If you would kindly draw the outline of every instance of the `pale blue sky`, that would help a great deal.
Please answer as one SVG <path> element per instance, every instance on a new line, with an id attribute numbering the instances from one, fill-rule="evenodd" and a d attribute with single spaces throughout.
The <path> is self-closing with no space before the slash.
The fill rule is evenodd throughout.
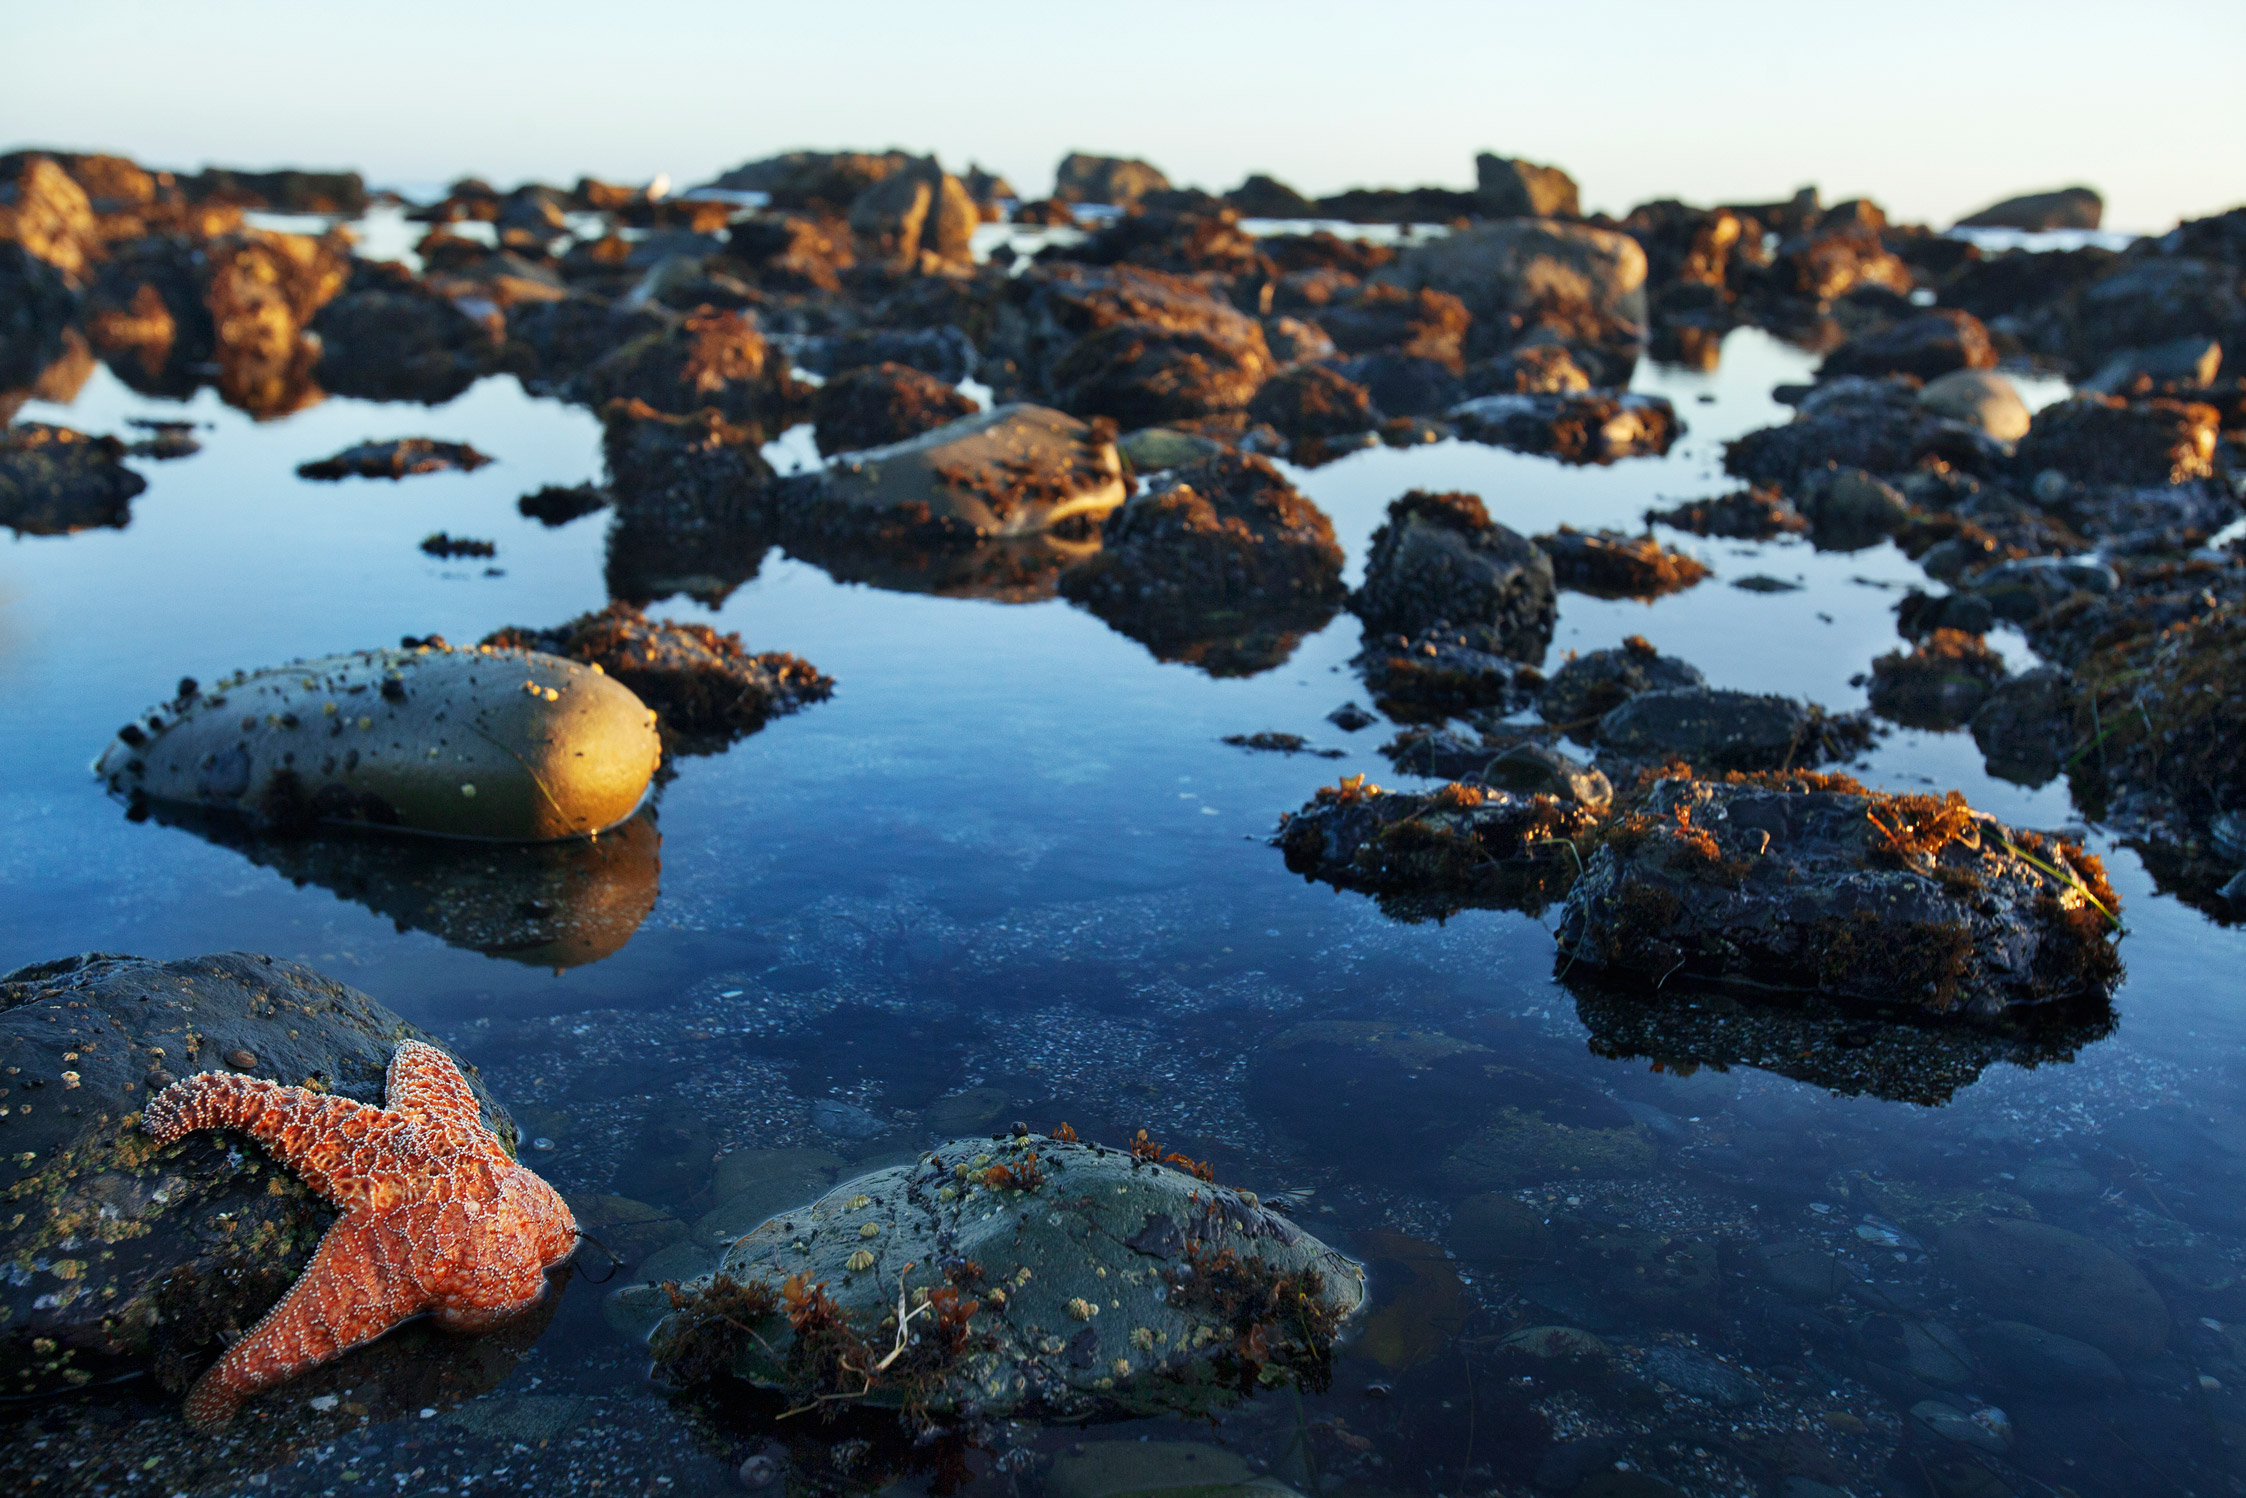
<path id="1" fill-rule="evenodd" d="M 996 168 L 1035 196 L 1069 147 L 1147 156 L 1179 181 L 1220 190 L 1261 169 L 1315 194 L 1351 185 L 1468 184 L 1481 147 L 1562 164 L 1583 184 L 1586 206 L 1618 211 L 1653 195 L 1704 201 L 1781 196 L 1812 180 L 1833 200 L 1867 192 L 1903 216 L 1943 221 L 2012 192 L 2085 181 L 2107 194 L 2109 227 L 2153 230 L 2246 200 L 2246 4 L 2238 0 L 1698 4 L 1629 0 L 1380 6 L 1139 0 L 1122 4 L 662 3 L 658 0 L 335 4 L 322 0 L 0 0 L 0 143 L 112 149 L 157 165 L 349 165 L 377 181 L 571 179 L 581 171 L 635 181 L 664 170 L 681 184 L 790 146 L 905 146 Z"/>

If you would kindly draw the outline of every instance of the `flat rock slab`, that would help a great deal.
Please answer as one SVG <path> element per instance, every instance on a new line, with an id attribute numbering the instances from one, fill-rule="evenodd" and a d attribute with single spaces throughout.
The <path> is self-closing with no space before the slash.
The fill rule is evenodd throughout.
<path id="1" fill-rule="evenodd" d="M 398 479 L 412 475 L 453 470 L 471 471 L 494 461 L 466 444 L 419 438 L 359 443 L 327 458 L 298 465 L 297 472 L 300 478 L 331 481 L 351 477 Z"/>
<path id="2" fill-rule="evenodd" d="M 764 1315 L 729 1343 L 728 1372 L 754 1383 L 806 1393 L 841 1394 L 938 1413 L 1035 1411 L 1050 1418 L 1205 1410 L 1263 1382 L 1321 1381 L 1335 1331 L 1364 1301 L 1361 1268 L 1248 1196 L 1130 1152 L 1042 1137 L 953 1140 L 919 1159 L 843 1183 L 813 1203 L 768 1220 L 727 1249 L 715 1278 L 693 1281 L 651 1339 L 658 1364 L 677 1373 L 698 1361 L 696 1343 L 726 1304 L 727 1284 L 763 1287 Z M 833 1334 L 773 1306 L 792 1280 L 800 1292 L 815 1283 L 875 1359 L 896 1344 L 899 1298 L 956 1313 L 973 1302 L 954 1347 L 926 1313 L 907 1312 L 924 1341 L 915 1358 L 869 1387 L 845 1372 L 832 1388 L 804 1388 L 809 1337 Z"/>
<path id="3" fill-rule="evenodd" d="M 0 1150 L 0 1393 L 23 1395 L 71 1388 L 126 1367 L 152 1368 L 168 1387 L 179 1387 L 226 1338 L 247 1331 L 299 1274 L 334 1211 L 286 1170 L 237 1136 L 205 1131 L 160 1147 L 138 1127 L 145 1100 L 177 1077 L 220 1069 L 382 1103 L 384 1070 L 400 1040 L 432 1038 L 369 997 L 301 965 L 252 954 L 229 953 L 168 962 L 95 954 L 36 965 L 0 977 Z M 487 1126 L 512 1147 L 516 1129 L 466 1065 Z"/>
<path id="4" fill-rule="evenodd" d="M 97 761 L 96 772 L 117 795 L 243 814 L 253 825 L 282 829 L 337 822 L 455 837 L 538 841 L 595 834 L 624 820 L 638 807 L 661 758 L 654 714 L 632 692 L 596 668 L 533 651 L 426 647 L 324 657 L 221 680 L 210 692 L 188 691 L 125 728 Z"/>

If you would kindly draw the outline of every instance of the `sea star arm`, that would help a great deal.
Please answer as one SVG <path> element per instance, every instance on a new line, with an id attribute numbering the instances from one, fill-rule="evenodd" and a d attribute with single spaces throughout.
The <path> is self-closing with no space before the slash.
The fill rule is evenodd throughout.
<path id="1" fill-rule="evenodd" d="M 200 1430 L 224 1428 L 242 1402 L 257 1393 L 365 1343 L 426 1308 L 425 1299 L 409 1275 L 400 1273 L 382 1250 L 381 1238 L 371 1214 L 349 1213 L 328 1231 L 303 1275 L 265 1317 L 199 1378 L 185 1404 L 185 1419 Z"/>
<path id="2" fill-rule="evenodd" d="M 175 1082 L 148 1102 L 143 1117 L 143 1129 L 165 1144 L 206 1128 L 231 1128 L 249 1134 L 322 1196 L 346 1206 L 358 1204 L 350 1180 L 363 1172 L 363 1163 L 353 1158 L 355 1152 L 396 1127 L 397 1120 L 380 1109 L 349 1099 L 235 1074 L 207 1072 Z"/>
<path id="3" fill-rule="evenodd" d="M 455 1062 L 438 1047 L 410 1039 L 400 1044 L 389 1064 L 386 1076 L 386 1100 L 389 1108 L 402 1113 L 480 1129 L 479 1102 Z"/>

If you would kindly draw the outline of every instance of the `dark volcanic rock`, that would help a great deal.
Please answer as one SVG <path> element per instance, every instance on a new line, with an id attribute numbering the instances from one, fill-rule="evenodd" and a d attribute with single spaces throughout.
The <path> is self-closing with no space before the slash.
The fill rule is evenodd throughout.
<path id="1" fill-rule="evenodd" d="M 1246 408 L 1275 366 L 1259 327 L 1251 322 L 1253 340 L 1234 341 L 1199 329 L 1168 329 L 1144 321 L 1111 325 L 1080 339 L 1052 368 L 1053 389 L 1060 404 L 1075 414 L 1107 416 L 1128 427 L 1139 427 Z"/>
<path id="2" fill-rule="evenodd" d="M 659 713 L 669 746 L 695 752 L 722 746 L 763 726 L 768 720 L 832 696 L 833 681 L 796 656 L 780 652 L 750 653 L 737 633 L 721 635 L 707 625 L 650 619 L 629 603 L 618 601 L 552 630 L 505 627 L 480 642 L 487 646 L 540 651 L 598 666 Z"/>
<path id="3" fill-rule="evenodd" d="M 707 407 L 733 421 L 757 425 L 772 433 L 782 430 L 800 415 L 807 395 L 792 378 L 786 361 L 770 354 L 759 330 L 740 313 L 705 309 L 682 318 L 675 326 L 646 334 L 611 351 L 568 381 L 569 397 L 598 409 L 613 400 L 638 400 L 656 410 L 681 415 Z"/>
<path id="4" fill-rule="evenodd" d="M 1998 363 L 1998 354 L 1980 320 L 1969 313 L 1953 309 L 1930 310 L 1849 339 L 1825 358 L 1818 372 L 1821 378 L 1848 375 L 1878 377 L 1902 373 L 1928 382 L 1959 369 L 1992 369 Z"/>
<path id="5" fill-rule="evenodd" d="M 885 363 L 855 367 L 829 380 L 812 397 L 810 407 L 818 450 L 824 455 L 877 447 L 906 440 L 980 410 L 974 400 L 943 380 L 902 364 Z"/>
<path id="6" fill-rule="evenodd" d="M 468 445 L 424 438 L 361 442 L 328 458 L 298 465 L 297 473 L 300 478 L 335 481 L 348 477 L 400 479 L 406 476 L 452 470 L 472 471 L 493 461 Z"/>
<path id="7" fill-rule="evenodd" d="M 1873 711 L 1905 726 L 1941 730 L 1956 729 L 1971 719 L 1992 690 L 2005 676 L 2004 661 L 1976 634 L 1945 628 L 1935 629 L 1909 653 L 1893 652 L 1874 659 L 1868 696 Z"/>
<path id="8" fill-rule="evenodd" d="M 1434 360 L 1455 373 L 1462 368 L 1462 346 L 1472 318 L 1459 297 L 1423 286 L 1414 291 L 1376 282 L 1363 288 L 1353 299 L 1339 301 L 1318 311 L 1318 322 L 1344 354 L 1396 352 Z"/>
<path id="9" fill-rule="evenodd" d="M 1994 686 L 1973 715 L 1969 726 L 1991 776 L 2030 786 L 2041 786 L 2058 777 L 2074 744 L 2071 684 L 2065 673 L 2052 666 L 2040 666 Z"/>
<path id="10" fill-rule="evenodd" d="M 2017 333 L 2030 348 L 2068 360 L 2081 373 L 2095 371 L 2121 352 L 2187 337 L 2206 337 L 2236 348 L 2246 333 L 2246 303 L 2236 258 L 2201 258 L 2187 254 L 2133 254 L 2115 263 L 2109 272 L 2020 317 Z"/>
<path id="11" fill-rule="evenodd" d="M 1715 498 L 1684 502 L 1666 511 L 1647 511 L 1647 520 L 1703 536 L 1765 540 L 1781 534 L 1798 534 L 1809 530 L 1809 522 L 1774 486 L 1762 485 Z"/>
<path id="12" fill-rule="evenodd" d="M 1289 439 L 1330 437 L 1365 431 L 1378 426 L 1383 418 L 1366 387 L 1323 365 L 1300 365 L 1267 381 L 1248 406 L 1249 419 L 1267 423 Z"/>
<path id="13" fill-rule="evenodd" d="M 1106 517 L 1100 552 L 1062 577 L 1060 590 L 1120 631 L 1146 643 L 1160 659 L 1186 659 L 1222 676 L 1267 668 L 1291 653 L 1295 640 L 1329 620 L 1341 601 L 1343 555 L 1329 519 L 1303 496 L 1262 456 L 1223 453 L 1172 471 Z"/>
<path id="14" fill-rule="evenodd" d="M 2117 902 L 2097 860 L 2077 847 L 2005 827 L 1972 811 L 1960 797 L 1873 795 L 1846 777 L 1790 773 L 1729 782 L 1667 777 L 1654 783 L 1631 814 L 1613 820 L 1570 895 L 1558 929 L 1562 959 L 1654 981 L 1674 974 L 1914 1007 L 1986 1020 L 2019 1006 L 2062 1000 L 2102 1001 L 2120 978 L 2120 963 L 2108 939 Z"/>
<path id="15" fill-rule="evenodd" d="M 681 536 L 704 535 L 752 524 L 764 516 L 773 472 L 761 455 L 761 432 L 754 427 L 734 424 L 710 409 L 677 417 L 635 401 L 619 401 L 603 410 L 603 448 L 619 518 L 650 524 Z"/>
<path id="16" fill-rule="evenodd" d="M 1693 556 L 1664 547 L 1651 536 L 1632 537 L 1609 529 L 1585 533 L 1563 524 L 1556 533 L 1534 537 L 1534 542 L 1550 557 L 1557 585 L 1601 597 L 1648 599 L 1693 587 L 1709 575 L 1709 569 Z"/>
<path id="17" fill-rule="evenodd" d="M 1706 687 L 1659 689 L 1635 694 L 1600 718 L 1597 740 L 1602 749 L 1625 760 L 1657 764 L 1676 759 L 1712 771 L 1760 771 L 1815 764 L 1857 753 L 1869 742 L 1870 728 L 1856 715 L 1830 716 L 1821 709 L 1783 696 Z"/>
<path id="18" fill-rule="evenodd" d="M 1354 662 L 1378 705 L 1391 716 L 1406 719 L 1446 716 L 1479 708 L 1495 708 L 1506 714 L 1526 706 L 1544 678 L 1534 667 L 1489 650 L 1487 632 L 1463 630 L 1439 621 L 1414 636 L 1392 634 L 1368 639 Z"/>
<path id="19" fill-rule="evenodd" d="M 121 462 L 126 446 L 112 436 L 91 436 L 71 429 L 27 422 L 0 429 L 0 522 L 19 535 L 61 535 L 94 527 L 123 527 L 130 519 L 130 500 L 146 488 L 146 480 Z"/>
<path id="20" fill-rule="evenodd" d="M 371 289 L 348 292 L 329 303 L 315 316 L 311 329 L 322 339 L 316 378 L 333 394 L 375 400 L 412 400 L 435 405 L 452 399 L 497 365 L 500 351 L 489 328 L 460 310 L 452 301 L 420 291 Z"/>
<path id="21" fill-rule="evenodd" d="M 1598 720 L 1627 699 L 1647 691 L 1699 687 L 1705 683 L 1699 670 L 1681 659 L 1663 656 L 1641 636 L 1628 636 L 1621 647 L 1573 655 L 1552 674 L 1538 696 L 1537 709 L 1546 722 L 1569 729 L 1572 735 L 1587 741 Z"/>
<path id="22" fill-rule="evenodd" d="M 796 351 L 795 361 L 806 370 L 831 378 L 862 367 L 886 364 L 906 365 L 954 386 L 975 371 L 977 359 L 973 342 L 961 328 L 948 324 L 924 328 L 867 328 L 806 339 Z"/>
<path id="23" fill-rule="evenodd" d="M 1455 406 L 1446 414 L 1464 438 L 1518 451 L 1547 455 L 1575 463 L 1606 463 L 1629 457 L 1665 453 L 1683 428 L 1670 402 L 1664 397 L 1593 390 L 1574 393 L 1523 393 L 1482 396 Z"/>
<path id="24" fill-rule="evenodd" d="M 606 507 L 611 503 L 612 496 L 604 489 L 588 485 L 570 486 L 549 485 L 517 499 L 517 511 L 525 517 L 535 519 L 548 528 L 556 528 Z"/>
<path id="25" fill-rule="evenodd" d="M 1042 262 L 1008 283 L 984 352 L 1016 361 L 1028 388 L 1063 397 L 1079 383 L 1091 381 L 1088 391 L 1130 394 L 1129 370 L 1114 369 L 1128 349 L 1173 346 L 1179 358 L 1200 349 L 1204 367 L 1179 366 L 1168 379 L 1139 391 L 1133 399 L 1170 408 L 1170 413 L 1143 421 L 1119 412 L 1104 412 L 1131 426 L 1243 407 L 1275 366 L 1261 325 L 1194 280 L 1134 266 L 1094 267 Z M 1150 378 L 1160 370 L 1158 360 L 1143 371 Z M 1087 350 L 1083 345 L 1094 338 L 1107 340 Z"/>
<path id="26" fill-rule="evenodd" d="M 2078 186 L 2051 191 L 2032 193 L 2006 199 L 1958 220 L 1958 227 L 1999 228 L 2033 231 L 2060 229 L 2097 230 L 2102 220 L 2103 199 L 2094 189 Z"/>
<path id="27" fill-rule="evenodd" d="M 594 295 L 578 295 L 559 300 L 531 302 L 508 311 L 504 361 L 532 394 L 558 394 L 572 378 L 617 349 L 668 328 L 673 318 L 660 307 L 615 304 Z"/>
<path id="28" fill-rule="evenodd" d="M 1382 352 L 1334 361 L 1332 367 L 1347 378 L 1364 386 L 1375 409 L 1391 417 L 1439 415 L 1461 400 L 1467 391 L 1457 376 L 1441 362 L 1412 355 Z"/>
<path id="29" fill-rule="evenodd" d="M 1381 280 L 1410 291 L 1430 289 L 1457 296 L 1473 318 L 1469 348 L 1477 357 L 1502 352 L 1542 329 L 1572 348 L 1599 356 L 1601 383 L 1622 384 L 1646 336 L 1645 254 L 1633 238 L 1610 230 L 1545 218 L 1518 218 L 1483 224 L 1413 246 L 1377 274 Z"/>
<path id="30" fill-rule="evenodd" d="M 1908 266 L 1884 246 L 1876 230 L 1851 224 L 1791 237 L 1780 244 L 1758 281 L 1761 289 L 1787 299 L 1823 305 L 1860 288 L 1877 288 L 1906 296 L 1916 283 Z"/>
<path id="31" fill-rule="evenodd" d="M 252 1327 L 302 1270 L 334 1211 L 289 1171 L 224 1132 L 203 1132 L 161 1148 L 138 1128 L 147 1096 L 181 1076 L 219 1068 L 381 1103 L 385 1067 L 400 1040 L 436 1040 L 361 993 L 294 963 L 233 953 L 166 962 L 97 954 L 40 964 L 0 977 L 0 1054 L 9 1069 L 9 1214 L 0 1217 L 0 1257 L 23 1279 L 0 1326 L 0 1378 L 11 1396 L 62 1391 L 129 1369 L 148 1369 L 168 1389 L 183 1388 L 211 1352 Z M 513 1123 L 466 1066 L 488 1125 L 512 1148 Z"/>
<path id="32" fill-rule="evenodd" d="M 2220 415 L 2213 406 L 2164 398 L 2132 403 L 2116 397 L 2081 395 L 2043 408 L 2018 446 L 2018 468 L 2030 474 L 2051 468 L 2081 482 L 2148 485 L 2180 482 L 2212 476 Z"/>
<path id="33" fill-rule="evenodd" d="M 1288 185 L 1264 174 L 1252 174 L 1238 187 L 1225 194 L 1226 200 L 1245 217 L 1266 219 L 1303 219 L 1315 216 L 1313 202 Z"/>
<path id="34" fill-rule="evenodd" d="M 43 370 L 63 352 L 64 333 L 79 304 L 62 271 L 15 243 L 0 240 L 0 413 L 8 412 L 6 392 L 31 385 Z"/>
<path id="35" fill-rule="evenodd" d="M 1413 636 L 1442 621 L 1469 632 L 1479 647 L 1534 663 L 1549 643 L 1556 614 L 1556 594 L 1550 559 L 1532 543 L 1490 518 L 1478 496 L 1457 493 L 1437 494 L 1413 490 L 1390 504 L 1385 521 L 1372 538 L 1363 583 L 1350 604 L 1371 632 Z"/>
<path id="36" fill-rule="evenodd" d="M 1590 378 L 1565 347 L 1554 343 L 1530 343 L 1478 363 L 1465 371 L 1463 383 L 1466 393 L 1476 397 L 1493 394 L 1563 394 L 1586 391 L 1593 385 Z"/>
<path id="37" fill-rule="evenodd" d="M 1751 432 L 1725 445 L 1725 470 L 1751 482 L 1796 487 L 1805 473 L 1831 464 L 1889 474 L 1912 469 L 1922 457 L 1933 456 L 1969 472 L 1989 472 L 2006 459 L 2005 451 L 1986 433 L 1966 423 L 1947 420 L 1917 403 L 1915 385 L 1907 380 L 1840 377 L 1819 386 L 1802 400 L 1791 423 Z"/>
<path id="38" fill-rule="evenodd" d="M 1591 825 L 1591 814 L 1551 796 L 1519 795 L 1458 782 L 1427 794 L 1383 791 L 1358 775 L 1320 790 L 1312 801 L 1284 819 L 1274 841 L 1283 850 L 1288 868 L 1304 877 L 1376 895 L 1386 913 L 1408 919 L 1438 918 L 1467 907 L 1539 910 L 1568 884 L 1574 865 L 1559 846 Z"/>

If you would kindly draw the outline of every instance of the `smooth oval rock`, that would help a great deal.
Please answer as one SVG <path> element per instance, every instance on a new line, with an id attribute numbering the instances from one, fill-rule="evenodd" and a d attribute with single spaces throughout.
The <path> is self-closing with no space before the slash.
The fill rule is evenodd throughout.
<path id="1" fill-rule="evenodd" d="M 1970 423 L 1998 439 L 2015 442 L 2027 434 L 2032 416 L 2011 381 L 2004 375 L 1988 369 L 1957 369 L 1929 381 L 1917 394 L 1918 403 L 1940 416 Z"/>
<path id="2" fill-rule="evenodd" d="M 661 760 L 654 714 L 633 693 L 597 669 L 533 651 L 429 648 L 372 650 L 305 661 L 222 680 L 208 692 L 186 693 L 124 729 L 94 767 L 112 791 L 131 798 L 239 812 L 256 825 L 282 829 L 332 822 L 463 838 L 537 841 L 591 835 L 620 823 L 637 809 Z"/>
<path id="3" fill-rule="evenodd" d="M 2121 1363 L 2139 1362 L 2157 1355 L 2168 1339 L 2169 1311 L 2154 1285 L 2117 1253 L 2079 1234 L 2049 1224 L 2021 1219 L 1993 1217 L 1946 1227 L 1938 1240 L 1945 1268 L 1977 1292 L 1989 1311 L 2095 1347 Z"/>
<path id="4" fill-rule="evenodd" d="M 1127 1151 L 1034 1136 L 955 1140 L 904 1164 L 846 1181 L 812 1203 L 774 1217 L 733 1242 L 713 1275 L 688 1283 L 650 1341 L 658 1366 L 678 1382 L 722 1372 L 801 1395 L 842 1392 L 931 1412 L 1035 1410 L 1053 1418 L 1213 1408 L 1255 1382 L 1321 1384 L 1337 1330 L 1364 1302 L 1363 1269 L 1247 1196 Z M 904 1353 L 868 1388 L 823 1362 L 836 1348 Z M 905 1310 L 919 1341 L 899 1339 L 899 1310 Z"/>

